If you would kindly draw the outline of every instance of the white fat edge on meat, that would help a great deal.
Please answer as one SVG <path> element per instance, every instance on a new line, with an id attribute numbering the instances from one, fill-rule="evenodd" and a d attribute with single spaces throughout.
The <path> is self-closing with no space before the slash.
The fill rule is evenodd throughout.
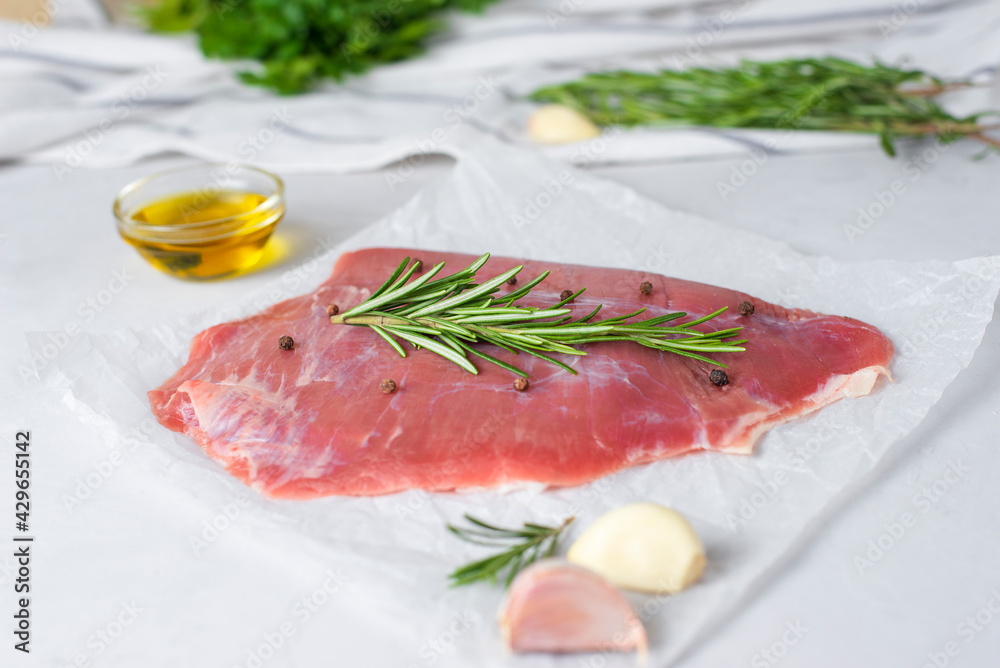
<path id="1" fill-rule="evenodd" d="M 718 450 L 730 454 L 751 454 L 756 444 L 766 432 L 776 426 L 793 420 L 816 411 L 842 398 L 856 398 L 870 394 L 879 376 L 884 375 L 891 381 L 892 376 L 886 367 L 878 365 L 861 369 L 851 374 L 840 374 L 832 376 L 814 393 L 804 399 L 800 410 L 784 415 L 769 413 L 760 420 L 760 414 L 743 415 L 730 432 L 733 436 L 733 441 Z"/>

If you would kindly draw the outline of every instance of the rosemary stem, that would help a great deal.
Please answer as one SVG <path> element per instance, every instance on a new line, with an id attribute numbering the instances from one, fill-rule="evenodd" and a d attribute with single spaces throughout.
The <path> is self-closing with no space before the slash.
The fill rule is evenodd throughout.
<path id="1" fill-rule="evenodd" d="M 349 316 L 346 318 L 342 315 L 335 315 L 330 318 L 331 323 L 337 325 L 380 326 L 404 326 L 412 323 L 404 319 L 381 316 L 361 315 Z M 415 321 L 424 324 L 433 324 L 421 318 L 416 318 Z"/>

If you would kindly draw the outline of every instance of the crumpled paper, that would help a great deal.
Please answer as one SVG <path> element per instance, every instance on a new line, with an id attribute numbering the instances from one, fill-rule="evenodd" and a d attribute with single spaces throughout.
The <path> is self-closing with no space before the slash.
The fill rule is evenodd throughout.
<path id="1" fill-rule="evenodd" d="M 576 488 L 447 494 L 414 491 L 376 498 L 330 498 L 304 502 L 272 501 L 256 496 L 220 468 L 187 439 L 154 424 L 145 395 L 183 364 L 191 336 L 209 325 L 253 312 L 293 293 L 279 282 L 239 303 L 152 328 L 82 335 L 42 377 L 85 422 L 105 431 L 109 440 L 141 442 L 129 460 L 171 492 L 148 500 L 162 516 L 174 502 L 204 504 L 207 513 L 227 499 L 238 498 L 256 539 L 242 550 L 309 553 L 347 573 L 359 605 L 358 615 L 341 614 L 330 640 L 280 647 L 271 665 L 311 665 L 321 657 L 338 656 L 337 665 L 573 666 L 586 665 L 633 665 L 633 656 L 507 656 L 493 618 L 502 591 L 487 584 L 449 590 L 445 576 L 452 568 L 485 554 L 445 533 L 443 526 L 467 513 L 501 524 L 557 521 L 572 513 L 578 518 L 566 544 L 605 511 L 635 500 L 655 501 L 687 514 L 705 543 L 710 564 L 699 585 L 671 597 L 630 595 L 650 635 L 650 665 L 667 666 L 731 613 L 828 514 L 869 481 L 871 470 L 899 439 L 918 424 L 951 381 L 969 363 L 989 323 L 1000 284 L 1000 257 L 981 257 L 958 262 L 844 262 L 801 255 L 781 243 L 663 207 L 622 186 L 528 152 L 487 141 L 459 162 L 450 174 L 392 214 L 296 271 L 299 294 L 324 280 L 341 251 L 375 245 L 412 247 L 642 269 L 741 290 L 778 304 L 852 316 L 878 326 L 896 344 L 892 383 L 882 379 L 870 396 L 840 402 L 768 433 L 752 457 L 704 453 L 642 466 Z M 258 611 L 237 599 L 252 596 L 252 588 L 231 588 L 233 629 L 244 624 L 249 648 L 259 641 Z M 342 640 L 377 621 L 382 642 L 378 649 Z M 191 648 L 210 666 L 248 654 L 205 646 Z M 144 666 L 170 665 L 168 660 L 151 653 Z M 47 338 L 29 334 L 29 344 L 40 350 Z M 164 645 L 172 637 L 165 618 Z"/>

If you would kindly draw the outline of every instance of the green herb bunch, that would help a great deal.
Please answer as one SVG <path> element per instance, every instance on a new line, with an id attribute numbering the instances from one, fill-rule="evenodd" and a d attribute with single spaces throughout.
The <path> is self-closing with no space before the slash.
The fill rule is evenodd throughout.
<path id="1" fill-rule="evenodd" d="M 157 4 L 141 11 L 150 28 L 157 31 L 195 31 L 206 56 L 224 59 L 244 59 L 260 61 L 261 68 L 241 74 L 244 80 L 287 94 L 304 92 L 326 78 L 339 81 L 350 75 L 360 74 L 377 65 L 407 59 L 421 53 L 427 38 L 445 27 L 444 14 L 447 10 L 478 11 L 496 0 L 160 0 Z"/>
<path id="2" fill-rule="evenodd" d="M 576 81 L 542 88 L 530 95 L 536 101 L 564 104 L 579 110 L 599 125 L 708 126 L 712 127 L 865 132 L 877 134 L 886 153 L 895 155 L 894 141 L 900 137 L 937 137 L 948 143 L 966 135 L 1000 148 L 1000 141 L 983 134 L 997 125 L 982 125 L 983 117 L 1000 115 L 996 110 L 957 118 L 943 109 L 933 98 L 946 91 L 970 85 L 967 81 L 946 82 L 920 70 L 899 68 L 881 64 L 865 65 L 833 57 L 758 62 L 746 60 L 734 67 L 700 68 L 654 72 L 616 71 L 589 74 Z"/>

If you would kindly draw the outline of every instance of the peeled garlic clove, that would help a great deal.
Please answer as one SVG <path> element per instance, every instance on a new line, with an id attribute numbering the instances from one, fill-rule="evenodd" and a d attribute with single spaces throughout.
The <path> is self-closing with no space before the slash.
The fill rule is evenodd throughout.
<path id="1" fill-rule="evenodd" d="M 507 646 L 515 652 L 543 652 L 638 651 L 641 662 L 645 660 L 647 649 L 646 631 L 629 603 L 615 587 L 593 572 L 559 559 L 543 559 L 521 571 L 511 584 L 498 614 L 498 622 Z"/>
<path id="2" fill-rule="evenodd" d="M 689 586 L 700 578 L 706 565 L 705 551 L 702 542 L 684 516 L 674 510 L 652 503 L 633 503 L 618 508 L 603 515 L 581 535 L 568 552 L 567 557 L 569 561 L 594 571 L 619 587 L 652 593 L 675 593 Z"/>
<path id="3" fill-rule="evenodd" d="M 535 143 L 550 144 L 557 144 L 570 143 L 592 138 L 600 135 L 600 129 L 586 117 L 574 109 L 559 104 L 549 104 L 538 108 L 528 120 L 528 131 L 531 138 Z"/>

